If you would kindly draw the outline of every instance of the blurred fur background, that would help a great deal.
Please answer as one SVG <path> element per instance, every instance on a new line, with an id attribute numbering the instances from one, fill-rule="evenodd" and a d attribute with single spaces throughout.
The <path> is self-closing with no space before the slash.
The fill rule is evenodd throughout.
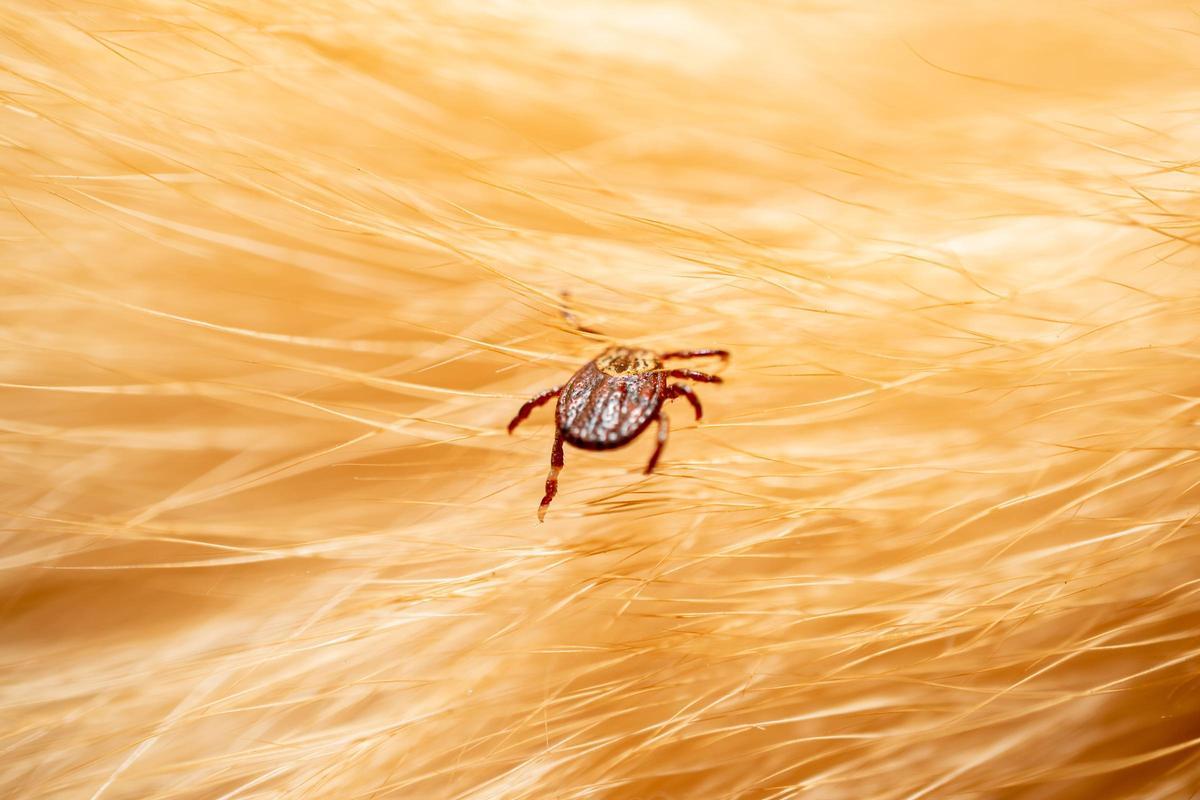
<path id="1" fill-rule="evenodd" d="M 921 798 L 1192 798 L 1200 794 L 1200 270 L 1200 92 L 1200 15 L 1187 2 L 838 2 L 213 0 L 92 3 L 6 0 L 0 17 L 0 797 L 19 799 L 914 800 Z M 659 475 L 641 476 L 653 436 L 609 454 L 568 450 L 560 494 L 543 526 L 535 521 L 552 442 L 551 406 L 508 438 L 503 427 L 522 401 L 599 353 L 608 338 L 657 348 L 726 347 L 735 352 L 722 387 L 702 386 L 704 425 L 680 402 Z M 562 290 L 603 338 L 575 332 L 558 317 Z"/>

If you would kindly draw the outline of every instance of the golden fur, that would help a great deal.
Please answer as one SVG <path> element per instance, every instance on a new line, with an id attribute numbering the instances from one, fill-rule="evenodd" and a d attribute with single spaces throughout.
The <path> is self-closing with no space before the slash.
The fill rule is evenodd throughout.
<path id="1" fill-rule="evenodd" d="M 1198 198 L 1200 18 L 1187 2 L 611 2 L 115 1 L 95 4 L 10 0 L 0 12 L 0 459 L 5 532 L 0 540 L 0 796 L 10 800 L 920 800 L 1187 800 L 1200 793 L 1200 202 Z M 510 439 L 503 427 L 524 398 L 567 377 L 611 341 L 574 331 L 557 316 L 564 289 L 587 324 L 641 348 L 727 347 L 735 354 L 698 427 L 681 412 L 657 475 L 641 477 L 652 436 L 619 453 L 572 452 L 552 516 L 536 524 L 553 412 L 542 408 Z"/>

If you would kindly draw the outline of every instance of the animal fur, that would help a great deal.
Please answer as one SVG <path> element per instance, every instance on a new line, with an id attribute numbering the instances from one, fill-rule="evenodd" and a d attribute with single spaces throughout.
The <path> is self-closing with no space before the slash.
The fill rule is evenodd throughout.
<path id="1" fill-rule="evenodd" d="M 1186 2 L 484 2 L 8 0 L 0 12 L 0 394 L 0 795 L 11 800 L 844 800 L 1187 800 L 1200 794 L 1200 385 L 1199 18 Z M 660 350 L 720 346 L 734 352 L 722 387 L 705 391 L 703 424 L 680 402 L 657 475 L 642 476 L 653 436 L 608 454 L 569 450 L 558 497 L 544 526 L 534 516 L 550 454 L 552 406 L 506 437 L 504 425 L 526 397 L 559 382 L 613 341 Z M 563 290 L 596 336 L 577 332 L 559 317 Z"/>

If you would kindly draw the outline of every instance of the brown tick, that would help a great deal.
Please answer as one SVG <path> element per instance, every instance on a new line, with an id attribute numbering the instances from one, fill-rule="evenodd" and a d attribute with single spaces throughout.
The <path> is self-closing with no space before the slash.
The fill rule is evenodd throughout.
<path id="1" fill-rule="evenodd" d="M 657 444 L 645 470 L 646 475 L 653 471 L 668 438 L 669 424 L 662 408 L 665 401 L 684 396 L 691 404 L 697 421 L 702 417 L 701 403 L 690 386 L 680 383 L 667 384 L 668 378 L 714 383 L 723 382 L 718 376 L 687 369 L 665 369 L 663 361 L 716 355 L 726 362 L 730 356 L 726 350 L 709 349 L 660 353 L 642 349 L 614 345 L 583 366 L 565 384 L 542 392 L 524 404 L 508 426 L 509 434 L 537 408 L 557 396 L 556 433 L 551 455 L 551 466 L 538 512 L 540 522 L 557 492 L 558 476 L 564 464 L 563 442 L 587 450 L 608 450 L 628 445 L 652 423 L 657 420 Z"/>

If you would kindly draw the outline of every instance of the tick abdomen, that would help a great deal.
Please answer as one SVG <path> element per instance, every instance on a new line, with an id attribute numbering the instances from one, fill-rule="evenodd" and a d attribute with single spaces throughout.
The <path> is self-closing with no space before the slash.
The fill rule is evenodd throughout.
<path id="1" fill-rule="evenodd" d="M 628 443 L 639 434 L 656 418 L 664 400 L 666 377 L 658 356 L 649 351 L 626 348 L 611 348 L 602 355 L 579 370 L 564 387 L 558 401 L 557 422 L 566 442 L 580 448 L 598 450 L 616 448 Z"/>

